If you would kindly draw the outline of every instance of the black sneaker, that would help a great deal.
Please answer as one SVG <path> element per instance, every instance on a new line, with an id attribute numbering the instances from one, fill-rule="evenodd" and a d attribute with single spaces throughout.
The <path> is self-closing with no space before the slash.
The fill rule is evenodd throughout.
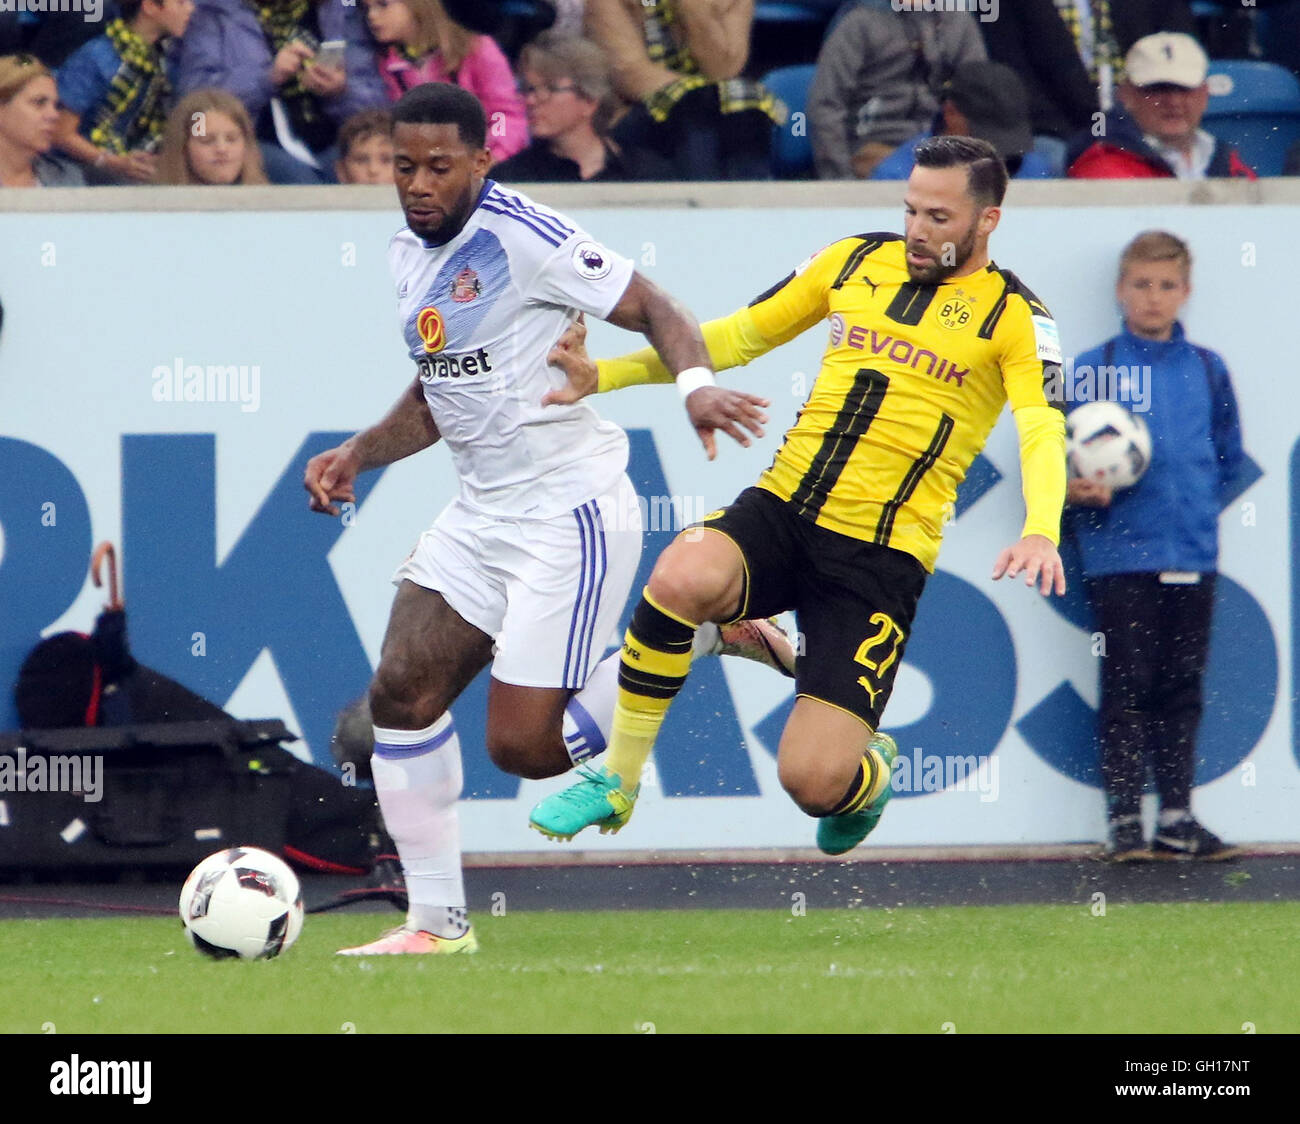
<path id="1" fill-rule="evenodd" d="M 1118 863 L 1140 861 L 1150 859 L 1152 855 L 1145 842 L 1140 821 L 1111 825 L 1107 846 L 1101 857 L 1103 861 Z"/>
<path id="2" fill-rule="evenodd" d="M 1190 816 L 1175 824 L 1165 827 L 1158 827 L 1152 846 L 1153 857 L 1163 860 L 1184 861 L 1188 860 L 1221 861 L 1238 857 L 1240 849 L 1226 843 Z"/>

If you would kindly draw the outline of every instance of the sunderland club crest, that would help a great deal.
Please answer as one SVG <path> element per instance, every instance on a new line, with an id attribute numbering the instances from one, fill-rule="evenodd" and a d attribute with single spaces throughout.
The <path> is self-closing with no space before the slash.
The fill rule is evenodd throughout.
<path id="1" fill-rule="evenodd" d="M 467 267 L 454 277 L 451 287 L 451 295 L 454 302 L 465 303 L 473 300 L 481 294 L 482 287 L 477 274 L 472 268 Z"/>

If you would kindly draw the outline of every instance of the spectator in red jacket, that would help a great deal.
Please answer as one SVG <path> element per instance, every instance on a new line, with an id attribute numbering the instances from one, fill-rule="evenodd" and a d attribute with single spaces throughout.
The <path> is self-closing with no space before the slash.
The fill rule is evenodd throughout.
<path id="1" fill-rule="evenodd" d="M 1125 57 L 1126 80 L 1117 87 L 1121 109 L 1107 114 L 1097 128 L 1076 138 L 1067 155 L 1068 175 L 1073 178 L 1124 178 L 1173 177 L 1189 181 L 1221 176 L 1257 178 L 1236 151 L 1221 144 L 1199 125 L 1208 104 L 1207 56 L 1195 39 L 1186 34 L 1161 32 L 1138 40 Z"/>

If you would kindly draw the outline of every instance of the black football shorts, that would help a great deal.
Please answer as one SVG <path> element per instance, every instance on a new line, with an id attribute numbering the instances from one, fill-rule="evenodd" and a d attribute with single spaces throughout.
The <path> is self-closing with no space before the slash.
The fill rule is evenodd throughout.
<path id="1" fill-rule="evenodd" d="M 792 504 L 762 488 L 747 488 L 732 505 L 709 514 L 692 526 L 722 533 L 738 547 L 745 563 L 745 580 L 739 610 L 733 619 L 762 618 L 793 610 L 798 624 L 796 678 L 797 693 L 848 711 L 876 731 L 892 689 L 927 575 L 922 563 L 906 552 L 857 539 L 821 527 L 796 513 Z"/>

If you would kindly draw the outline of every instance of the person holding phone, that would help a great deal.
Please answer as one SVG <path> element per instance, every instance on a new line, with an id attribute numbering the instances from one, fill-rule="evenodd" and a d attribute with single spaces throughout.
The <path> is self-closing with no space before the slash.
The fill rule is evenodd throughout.
<path id="1" fill-rule="evenodd" d="M 340 124 L 354 113 L 388 103 L 360 10 L 342 0 L 196 0 L 197 7 L 184 39 L 178 64 L 177 85 L 181 94 L 205 87 L 223 88 L 241 98 L 252 118 L 268 176 L 273 183 L 306 184 L 334 182 L 335 144 Z"/>

